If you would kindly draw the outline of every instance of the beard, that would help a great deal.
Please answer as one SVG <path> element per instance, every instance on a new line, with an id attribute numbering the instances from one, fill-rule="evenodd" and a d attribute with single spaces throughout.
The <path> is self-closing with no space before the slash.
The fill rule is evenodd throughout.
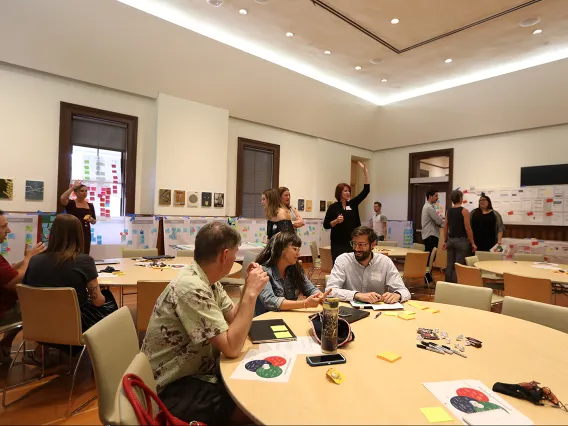
<path id="1" fill-rule="evenodd" d="M 372 251 L 370 247 L 369 250 L 365 251 L 354 251 L 354 254 L 357 261 L 364 261 L 370 257 Z"/>

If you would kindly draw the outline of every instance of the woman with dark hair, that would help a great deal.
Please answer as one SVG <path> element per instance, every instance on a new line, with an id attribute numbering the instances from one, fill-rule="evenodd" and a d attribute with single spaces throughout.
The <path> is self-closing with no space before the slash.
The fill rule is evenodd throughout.
<path id="1" fill-rule="evenodd" d="M 490 198 L 482 192 L 479 201 L 478 208 L 474 209 L 471 214 L 471 226 L 476 246 L 478 250 L 485 251 L 490 251 L 496 244 L 501 245 L 504 228 L 502 217 L 498 212 L 494 210 Z"/>
<path id="2" fill-rule="evenodd" d="M 295 207 L 291 206 L 290 199 L 290 190 L 286 187 L 279 187 L 278 191 L 281 202 L 282 205 L 289 211 L 294 228 L 302 228 L 305 224 L 303 220 Z"/>
<path id="3" fill-rule="evenodd" d="M 302 266 L 298 261 L 301 244 L 301 238 L 294 232 L 280 232 L 270 239 L 269 243 L 256 259 L 256 263 L 260 264 L 269 277 L 269 281 L 258 296 L 255 309 L 255 316 L 270 311 L 281 311 L 311 307 L 317 307 L 326 296 L 314 286 L 306 276 Z M 307 298 L 298 301 L 300 293 Z"/>
<path id="4" fill-rule="evenodd" d="M 370 191 L 370 181 L 367 168 L 363 163 L 358 162 L 358 165 L 364 170 L 365 182 L 363 190 L 355 197 L 351 199 L 351 187 L 346 183 L 341 183 L 337 185 L 335 192 L 336 203 L 331 204 L 326 213 L 323 225 L 325 229 L 331 229 L 331 251 L 333 264 L 339 255 L 353 251 L 350 245 L 351 239 L 351 234 L 355 228 L 361 226 L 361 223 L 358 208 L 359 204 L 366 198 Z"/>
<path id="5" fill-rule="evenodd" d="M 274 189 L 268 189 L 262 192 L 261 203 L 264 209 L 265 216 L 267 220 L 267 237 L 269 241 L 277 233 L 285 231 L 290 231 L 295 232 L 294 226 L 292 223 L 289 211 L 282 205 L 278 190 Z"/>
<path id="6" fill-rule="evenodd" d="M 446 282 L 457 282 L 455 268 L 455 263 L 465 264 L 465 259 L 470 249 L 470 243 L 473 253 L 477 250 L 470 223 L 470 214 L 468 210 L 462 207 L 463 199 L 463 193 L 458 190 L 451 191 L 450 198 L 453 206 L 447 210 L 445 225 L 445 242 L 442 249 L 447 250 L 447 266 L 445 274 L 445 278 Z"/>
<path id="7" fill-rule="evenodd" d="M 87 186 L 78 180 L 74 182 L 73 186 L 63 193 L 60 198 L 61 203 L 66 209 L 66 213 L 73 215 L 78 219 L 82 225 L 83 238 L 84 242 L 83 253 L 90 254 L 91 234 L 90 224 L 96 224 L 96 216 L 94 207 L 92 203 L 88 203 L 86 199 L 88 192 Z M 73 191 L 76 195 L 76 200 L 70 200 L 70 196 Z"/>
<path id="8" fill-rule="evenodd" d="M 83 332 L 108 315 L 118 309 L 115 299 L 109 290 L 101 290 L 97 279 L 98 275 L 93 258 L 83 253 L 83 228 L 80 221 L 74 216 L 67 214 L 61 214 L 56 216 L 51 229 L 47 250 L 43 253 L 32 257 L 23 279 L 24 284 L 35 287 L 72 287 L 76 291 L 81 313 L 82 327 Z"/>

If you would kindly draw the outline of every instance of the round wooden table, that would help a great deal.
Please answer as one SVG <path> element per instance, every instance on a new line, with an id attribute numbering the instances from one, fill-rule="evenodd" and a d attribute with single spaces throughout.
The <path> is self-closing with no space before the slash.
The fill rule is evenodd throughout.
<path id="1" fill-rule="evenodd" d="M 394 257 L 399 258 L 406 257 L 408 253 L 423 253 L 424 251 L 409 248 L 397 247 L 377 246 L 372 250 L 376 253 L 380 253 L 386 255 L 390 257 Z"/>
<path id="2" fill-rule="evenodd" d="M 508 260 L 504 261 L 481 261 L 474 264 L 479 269 L 501 275 L 508 273 L 534 278 L 540 278 L 549 279 L 554 283 L 568 285 L 568 273 L 557 272 L 551 269 L 545 269 L 536 267 L 534 266 L 539 266 L 533 262 L 525 261 L 513 261 Z M 568 265 L 559 264 L 558 266 L 554 266 L 554 268 L 568 271 Z"/>
<path id="3" fill-rule="evenodd" d="M 433 314 L 418 310 L 406 305 L 406 309 L 416 311 L 416 319 L 407 321 L 383 314 L 376 320 L 374 312 L 368 317 L 352 324 L 355 340 L 338 350 L 347 358 L 347 363 L 335 366 L 346 378 L 340 386 L 332 382 L 325 375 L 328 367 L 309 367 L 304 356 L 299 354 L 288 383 L 273 383 L 230 379 L 231 375 L 248 349 L 255 347 L 248 340 L 240 358 L 232 360 L 221 357 L 221 372 L 229 392 L 240 408 L 259 424 L 428 424 L 420 408 L 444 406 L 421 383 L 474 379 L 491 389 L 495 382 L 516 383 L 535 380 L 549 387 L 562 400 L 568 400 L 568 381 L 564 372 L 565 356 L 564 348 L 568 346 L 568 334 L 533 323 L 499 314 L 455 306 L 424 302 L 424 305 L 438 308 L 441 312 Z M 467 359 L 456 355 L 442 355 L 417 348 L 416 327 L 436 328 L 449 333 L 453 345 L 455 337 L 460 333 L 483 341 L 483 348 L 466 347 Z M 555 408 L 536 406 L 528 402 L 497 394 L 537 424 L 567 424 L 568 413 Z M 318 309 L 286 312 L 271 312 L 256 318 L 261 319 L 283 318 L 297 336 L 309 336 L 308 314 Z M 403 356 L 400 360 L 392 364 L 377 358 L 377 354 L 383 351 L 391 351 Z M 454 424 L 463 424 L 454 417 Z"/>

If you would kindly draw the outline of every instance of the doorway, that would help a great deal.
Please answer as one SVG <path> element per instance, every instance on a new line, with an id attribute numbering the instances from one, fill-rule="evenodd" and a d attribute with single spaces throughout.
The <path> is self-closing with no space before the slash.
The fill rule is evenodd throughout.
<path id="1" fill-rule="evenodd" d="M 430 190 L 434 190 L 438 192 L 440 196 L 439 201 L 435 207 L 444 218 L 446 206 L 450 206 L 450 194 L 453 188 L 453 148 L 441 150 L 417 152 L 409 154 L 408 220 L 413 221 L 414 225 L 414 242 L 422 242 L 421 231 L 421 217 L 422 209 L 426 200 L 426 192 Z"/>

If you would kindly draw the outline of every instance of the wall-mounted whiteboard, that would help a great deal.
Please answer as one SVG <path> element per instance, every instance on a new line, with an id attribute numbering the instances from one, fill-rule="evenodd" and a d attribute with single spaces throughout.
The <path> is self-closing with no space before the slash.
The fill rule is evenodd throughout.
<path id="1" fill-rule="evenodd" d="M 568 184 L 558 186 L 527 187 L 519 188 L 505 188 L 495 189 L 471 188 L 464 194 L 464 198 L 467 202 L 466 207 L 471 210 L 478 207 L 479 197 L 483 191 L 492 201 L 493 209 L 500 213 L 505 224 L 534 225 L 568 226 Z"/>
<path id="2" fill-rule="evenodd" d="M 122 238 L 122 243 L 128 247 L 134 249 L 155 248 L 157 245 L 159 221 L 154 217 L 145 217 L 137 216 L 135 217 L 127 217 L 124 223 L 124 228 Z"/>
<path id="3" fill-rule="evenodd" d="M 37 243 L 38 227 L 38 216 L 21 214 L 7 213 L 6 216 L 11 233 L 8 234 L 5 241 L 0 246 L 0 253 L 10 264 L 17 263 L 23 260 L 25 255 L 26 247 L 32 247 Z"/>
<path id="4" fill-rule="evenodd" d="M 174 245 L 186 245 L 191 244 L 191 237 L 190 233 L 191 229 L 191 221 L 189 217 L 173 217 L 169 218 L 164 218 L 163 222 L 165 255 L 175 255 L 176 250 L 170 246 Z M 192 241 L 196 241 L 194 237 Z"/>
<path id="5" fill-rule="evenodd" d="M 398 242 L 398 247 L 411 248 L 413 243 L 413 221 L 387 221 L 387 234 L 386 239 L 389 241 L 394 241 Z"/>

